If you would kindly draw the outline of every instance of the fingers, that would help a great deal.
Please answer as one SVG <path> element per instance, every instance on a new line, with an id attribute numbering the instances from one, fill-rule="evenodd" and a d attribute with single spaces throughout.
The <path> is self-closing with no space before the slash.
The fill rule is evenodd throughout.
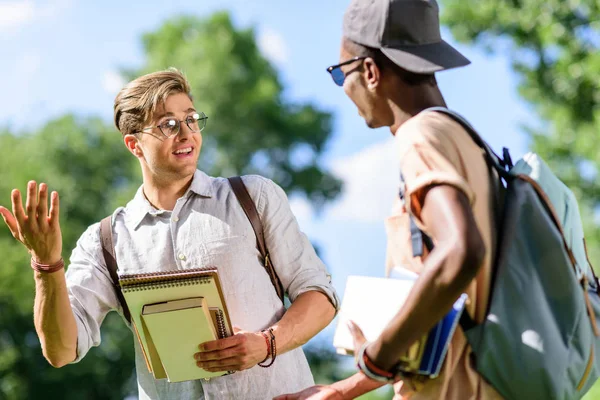
<path id="1" fill-rule="evenodd" d="M 195 353 L 194 357 L 197 361 L 201 361 L 222 360 L 237 356 L 242 356 L 246 355 L 246 351 L 243 347 L 239 347 L 232 347 L 222 350 L 217 350 L 209 352 L 203 352 Z"/>
<path id="2" fill-rule="evenodd" d="M 43 229 L 43 228 L 47 227 L 48 223 L 48 188 L 45 183 L 41 183 L 39 187 L 39 192 L 37 208 L 37 217 L 39 226 Z"/>
<path id="3" fill-rule="evenodd" d="M 248 339 L 243 335 L 235 335 L 227 338 L 211 341 L 203 343 L 198 346 L 201 352 L 208 352 L 221 350 L 237 346 L 242 344 Z"/>
<path id="4" fill-rule="evenodd" d="M 37 185 L 35 181 L 29 181 L 27 187 L 27 191 L 26 206 L 25 210 L 30 224 L 34 224 L 37 220 L 36 216 L 37 208 Z"/>
<path id="5" fill-rule="evenodd" d="M 21 231 L 21 227 L 25 226 L 26 218 L 22 203 L 21 195 L 20 190 L 14 189 L 11 194 L 12 210 L 17 222 L 20 231 Z"/>
<path id="6" fill-rule="evenodd" d="M 17 222 L 13 215 L 11 214 L 9 210 L 4 207 L 0 206 L 0 214 L 8 227 L 12 235 L 16 238 L 18 238 L 18 229 Z"/>
<path id="7" fill-rule="evenodd" d="M 51 195 L 51 202 L 49 221 L 48 221 L 50 226 L 58 226 L 59 222 L 59 197 L 58 192 L 54 191 L 53 191 Z"/>
<path id="8" fill-rule="evenodd" d="M 350 319 L 347 323 L 349 329 L 352 335 L 355 349 L 359 349 L 366 341 L 366 339 L 362 331 L 359 326 L 355 323 L 352 321 Z"/>
<path id="9" fill-rule="evenodd" d="M 241 357 L 237 356 L 218 360 L 206 361 L 197 361 L 196 363 L 198 367 L 206 370 L 211 372 L 228 371 L 238 371 L 246 368 L 246 364 Z"/>

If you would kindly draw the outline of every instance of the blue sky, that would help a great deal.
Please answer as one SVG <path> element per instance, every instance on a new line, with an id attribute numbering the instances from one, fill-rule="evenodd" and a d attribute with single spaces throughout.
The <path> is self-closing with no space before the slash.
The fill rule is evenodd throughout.
<path id="1" fill-rule="evenodd" d="M 0 124 L 18 130 L 33 130 L 51 118 L 70 112 L 86 115 L 98 115 L 110 121 L 114 97 L 122 82 L 117 73 L 119 67 L 134 67 L 142 64 L 141 34 L 155 29 L 168 17 L 184 14 L 205 15 L 218 10 L 229 10 L 237 27 L 255 26 L 261 50 L 277 66 L 286 89 L 285 96 L 292 101 L 311 101 L 335 114 L 334 134 L 323 162 L 344 180 L 346 189 L 342 197 L 316 216 L 302 198 L 292 197 L 291 202 L 302 228 L 321 247 L 323 258 L 333 275 L 335 285 L 341 294 L 348 274 L 384 276 L 385 234 L 383 220 L 388 213 L 397 188 L 398 170 L 389 129 L 369 130 L 341 89 L 333 84 L 324 68 L 337 62 L 343 13 L 348 0 L 286 2 L 274 0 L 243 1 L 239 0 L 168 1 L 104 1 L 50 0 L 46 1 L 0 0 L 0 52 L 3 56 L 0 65 Z M 468 67 L 438 74 L 438 81 L 450 107 L 465 115 L 496 151 L 504 145 L 510 148 L 515 159 L 527 150 L 527 141 L 519 128 L 520 124 L 535 121 L 534 114 L 518 97 L 516 89 L 517 82 L 505 55 L 490 56 L 475 48 L 457 46 L 473 63 Z M 318 336 L 323 340 L 330 340 L 331 328 Z M 455 45 L 448 32 L 444 31 L 442 36 Z"/>

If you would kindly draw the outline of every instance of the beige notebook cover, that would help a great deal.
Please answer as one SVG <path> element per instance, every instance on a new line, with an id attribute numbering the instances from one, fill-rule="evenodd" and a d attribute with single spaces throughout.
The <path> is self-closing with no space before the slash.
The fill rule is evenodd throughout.
<path id="1" fill-rule="evenodd" d="M 158 303 L 144 306 L 142 312 L 142 319 L 144 323 L 166 373 L 169 382 L 179 382 L 223 375 L 225 373 L 212 373 L 199 368 L 193 356 L 198 350 L 198 344 L 203 342 L 217 339 L 217 334 L 206 299 L 199 297 Z"/>
<path id="2" fill-rule="evenodd" d="M 413 287 L 414 281 L 410 280 L 356 276 L 349 276 L 347 281 L 339 314 L 337 327 L 334 335 L 333 344 L 339 354 L 353 355 L 354 351 L 353 339 L 347 324 L 347 320 L 352 320 L 360 327 L 368 341 L 375 341 L 387 325 L 403 306 L 405 301 Z M 417 364 L 424 346 L 419 346 L 417 342 L 411 348 L 408 355 L 401 357 L 404 361 L 413 360 Z M 424 345 L 425 336 L 422 341 Z"/>
<path id="3" fill-rule="evenodd" d="M 221 314 L 222 326 L 217 328 L 218 337 L 226 337 L 232 334 L 231 323 L 223 295 L 218 274 L 216 268 L 199 268 L 195 269 L 128 275 L 122 275 L 119 280 L 126 301 L 131 313 L 133 327 L 140 344 L 148 369 L 156 379 L 168 378 L 160 359 L 156 346 L 151 337 L 147 326 L 141 318 L 143 306 L 147 305 L 175 300 L 197 297 L 204 297 L 212 314 Z M 178 328 L 174 327 L 175 333 Z"/>

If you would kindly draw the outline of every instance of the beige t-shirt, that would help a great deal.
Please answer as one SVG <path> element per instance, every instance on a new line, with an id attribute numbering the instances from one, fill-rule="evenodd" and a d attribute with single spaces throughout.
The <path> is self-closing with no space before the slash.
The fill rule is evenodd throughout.
<path id="1" fill-rule="evenodd" d="M 401 266 L 417 273 L 424 269 L 422 257 L 413 257 L 409 225 L 409 212 L 415 216 L 417 225 L 427 234 L 428 230 L 419 218 L 423 203 L 423 190 L 434 185 L 451 185 L 464 193 L 470 201 L 475 219 L 485 244 L 486 254 L 479 272 L 466 291 L 469 298 L 466 309 L 476 322 L 481 322 L 485 314 L 490 287 L 491 267 L 495 240 L 494 203 L 494 188 L 488 167 L 483 157 L 483 151 L 463 128 L 449 116 L 436 112 L 422 112 L 402 125 L 395 135 L 401 162 L 401 169 L 405 184 L 405 204 L 397 199 L 392 215 L 385 221 L 388 240 L 387 263 L 388 273 L 393 267 Z M 409 398 L 413 400 L 426 399 L 464 400 L 502 399 L 497 393 L 474 369 L 469 356 L 471 349 L 460 327 L 452 339 L 440 377 L 422 382 L 400 382 L 395 385 L 396 399 Z M 428 251 L 424 249 L 424 259 Z"/>

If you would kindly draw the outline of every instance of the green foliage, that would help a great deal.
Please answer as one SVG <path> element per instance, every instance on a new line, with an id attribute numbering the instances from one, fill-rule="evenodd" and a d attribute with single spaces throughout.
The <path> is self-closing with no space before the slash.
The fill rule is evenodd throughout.
<path id="1" fill-rule="evenodd" d="M 10 207 L 10 191 L 14 188 L 24 190 L 28 180 L 46 182 L 61 194 L 61 223 L 64 239 L 65 257 L 75 245 L 76 240 L 86 227 L 112 211 L 122 196 L 130 197 L 139 183 L 135 165 L 122 144 L 120 134 L 97 119 L 79 119 L 69 115 L 49 122 L 43 129 L 33 134 L 14 135 L 7 132 L 0 134 L 0 148 L 9 149 L 0 160 L 0 170 L 3 178 L 0 182 L 0 203 Z M 90 352 L 79 365 L 54 370 L 42 356 L 39 342 L 33 326 L 32 310 L 34 293 L 34 282 L 26 250 L 14 240 L 7 229 L 2 227 L 0 231 L 0 253 L 4 259 L 0 272 L 0 398 L 17 399 L 53 398 L 70 399 L 121 399 L 136 389 L 131 380 L 133 369 L 133 350 L 131 334 L 116 314 L 108 318 L 103 327 L 103 346 Z M 67 381 L 69 390 L 64 390 Z"/>
<path id="2" fill-rule="evenodd" d="M 600 159 L 600 141 L 596 140 L 600 126 L 600 86 L 598 76 L 600 68 L 600 19 L 600 1 L 591 0 L 443 0 L 442 19 L 449 27 L 457 40 L 482 46 L 490 51 L 508 49 L 514 70 L 519 78 L 519 92 L 532 106 L 537 113 L 540 122 L 528 121 L 525 130 L 530 136 L 532 149 L 543 157 L 558 175 L 575 192 L 580 205 L 590 256 L 593 263 L 600 258 L 600 231 L 596 215 L 600 205 L 600 186 L 597 182 Z M 600 383 L 586 395 L 586 399 L 600 398 Z"/>
<path id="3" fill-rule="evenodd" d="M 209 174 L 227 176 L 244 173 L 257 173 L 275 180 L 286 192 L 301 191 L 317 206 L 338 195 L 341 183 L 319 166 L 319 159 L 331 134 L 331 115 L 310 104 L 295 104 L 285 100 L 282 85 L 274 68 L 259 51 L 253 29 L 238 30 L 233 26 L 228 13 L 218 13 L 207 19 L 184 17 L 168 20 L 157 31 L 144 35 L 143 41 L 147 62 L 140 70 L 127 72 L 129 79 L 144 73 L 175 67 L 183 71 L 191 84 L 195 105 L 210 117 L 203 138 L 205 143 L 200 160 L 200 168 Z"/>
<path id="4" fill-rule="evenodd" d="M 600 161 L 600 142 L 596 139 L 600 124 L 599 104 L 600 100 L 600 86 L 597 73 L 600 67 L 600 21 L 596 18 L 600 11 L 600 2 L 593 0 L 476 0 L 444 0 L 442 18 L 459 41 L 481 45 L 489 50 L 508 49 L 513 67 L 519 79 L 519 92 L 532 106 L 537 113 L 540 123 L 528 121 L 525 129 L 532 141 L 532 149 L 541 155 L 551 166 L 563 181 L 573 189 L 579 200 L 586 231 L 591 260 L 600 259 L 600 231 L 594 215 L 600 201 L 600 187 L 597 183 L 597 174 Z"/>
<path id="5" fill-rule="evenodd" d="M 292 104 L 283 100 L 282 87 L 272 66 L 258 53 L 253 30 L 236 30 L 226 14 L 220 13 L 208 19 L 182 18 L 168 21 L 155 32 L 143 37 L 148 63 L 134 75 L 174 66 L 186 71 L 193 86 L 196 105 L 209 115 L 209 124 L 205 131 L 200 167 L 209 174 L 225 176 L 242 173 L 258 173 L 272 178 L 288 190 L 302 193 L 317 206 L 335 197 L 340 191 L 340 182 L 319 166 L 319 158 L 331 133 L 331 115 L 309 104 Z M 17 187 L 23 192 L 29 179 L 48 183 L 51 189 L 60 192 L 64 255 L 66 259 L 84 229 L 128 201 L 142 182 L 138 161 L 126 151 L 120 134 L 108 123 L 96 118 L 83 118 L 68 115 L 51 121 L 37 132 L 14 132 L 0 130 L 0 204 L 10 207 L 10 191 Z M 81 399 L 121 399 L 136 392 L 132 335 L 115 312 L 108 316 L 102 327 L 102 346 L 91 350 L 80 364 L 53 369 L 42 356 L 32 317 L 34 284 L 26 250 L 14 240 L 4 225 L 0 223 L 0 251 L 3 261 L 0 271 L 0 399 L 35 399 L 40 398 Z"/>

